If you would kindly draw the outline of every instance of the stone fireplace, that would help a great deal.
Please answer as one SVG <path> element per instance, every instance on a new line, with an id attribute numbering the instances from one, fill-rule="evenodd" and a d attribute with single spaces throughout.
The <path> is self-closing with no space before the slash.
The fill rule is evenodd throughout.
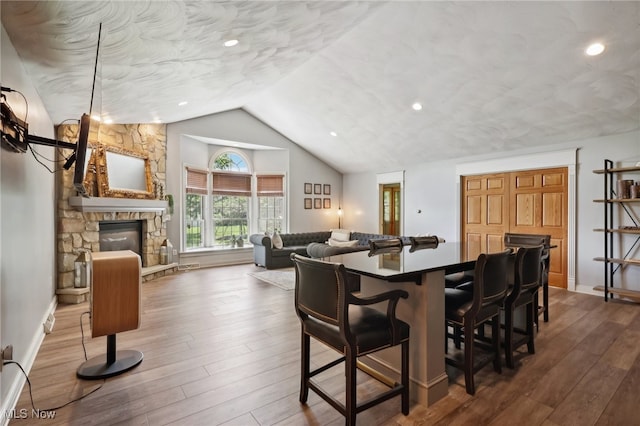
<path id="1" fill-rule="evenodd" d="M 74 288 L 74 263 L 79 253 L 78 249 L 87 249 L 93 252 L 101 252 L 100 243 L 101 224 L 114 223 L 136 222 L 140 230 L 140 252 L 143 268 L 143 281 L 166 274 L 167 268 L 156 270 L 160 265 L 159 251 L 161 245 L 166 238 L 166 210 L 167 202 L 162 200 L 90 197 L 86 198 L 78 197 L 72 183 L 74 170 L 64 170 L 57 174 L 56 188 L 57 194 L 57 294 L 59 303 L 78 303 L 88 300 L 89 288 Z M 119 125 L 103 125 L 97 126 L 92 125 L 88 142 L 110 145 L 134 151 L 143 152 L 148 156 L 154 183 L 165 186 L 166 142 L 166 126 L 161 124 Z M 60 125 L 57 130 L 59 140 L 75 141 L 77 137 L 77 125 Z M 145 271 L 152 268 L 152 273 Z"/>

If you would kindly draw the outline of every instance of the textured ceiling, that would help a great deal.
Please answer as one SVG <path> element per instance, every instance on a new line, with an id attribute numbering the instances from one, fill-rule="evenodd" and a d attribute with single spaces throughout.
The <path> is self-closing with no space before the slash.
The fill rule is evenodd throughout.
<path id="1" fill-rule="evenodd" d="M 91 1 L 1 2 L 2 22 L 55 123 L 78 117 L 89 110 L 99 21 L 103 23 L 94 110 L 122 124 L 154 121 L 173 122 L 236 108 L 245 109 L 342 172 L 394 170 L 415 163 L 546 145 L 640 129 L 640 2 L 354 2 L 350 1 L 188 2 L 97 2 Z M 593 40 L 605 43 L 606 51 L 598 57 L 585 57 L 584 48 Z M 240 41 L 236 47 L 226 49 L 221 43 L 231 37 Z M 415 100 L 424 104 L 421 112 L 410 109 Z M 183 100 L 190 102 L 181 108 L 177 104 Z"/>

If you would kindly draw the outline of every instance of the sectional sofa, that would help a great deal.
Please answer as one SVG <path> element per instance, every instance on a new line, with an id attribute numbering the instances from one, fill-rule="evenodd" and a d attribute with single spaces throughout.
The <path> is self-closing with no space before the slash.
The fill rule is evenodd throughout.
<path id="1" fill-rule="evenodd" d="M 249 237 L 250 241 L 253 245 L 254 264 L 270 269 L 284 268 L 294 266 L 289 256 L 293 253 L 315 258 L 326 258 L 334 255 L 370 249 L 369 241 L 379 239 L 398 238 L 398 236 L 356 232 L 350 232 L 349 239 L 351 243 L 338 246 L 326 244 L 332 237 L 332 231 L 315 232 L 279 234 L 282 240 L 282 248 L 274 247 L 271 236 L 263 234 L 254 234 Z M 405 244 L 410 242 L 408 238 L 402 237 Z"/>

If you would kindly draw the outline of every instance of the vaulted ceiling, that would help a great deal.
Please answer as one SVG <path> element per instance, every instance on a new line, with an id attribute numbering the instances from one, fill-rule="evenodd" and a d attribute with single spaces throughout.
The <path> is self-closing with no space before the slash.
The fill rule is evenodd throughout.
<path id="1" fill-rule="evenodd" d="M 342 172 L 396 169 L 409 164 L 534 147 L 550 149 L 557 143 L 640 130 L 640 2 L 563 2 L 335 1 L 55 1 L 1 1 L 2 22 L 55 124 L 90 111 L 118 123 L 173 122 L 241 107 Z M 90 106 L 99 23 L 103 23 L 93 105 Z M 595 40 L 606 45 L 602 55 L 590 57 L 583 52 Z M 236 46 L 224 47 L 224 41 L 239 40 Z M 423 106 L 418 112 L 411 107 L 417 101 Z"/>

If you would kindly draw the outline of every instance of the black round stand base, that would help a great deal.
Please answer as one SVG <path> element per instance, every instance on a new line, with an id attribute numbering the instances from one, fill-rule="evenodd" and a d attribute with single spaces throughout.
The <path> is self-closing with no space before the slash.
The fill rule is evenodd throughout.
<path id="1" fill-rule="evenodd" d="M 77 370 L 77 377 L 89 380 L 103 379 L 115 376 L 125 372 L 135 367 L 141 363 L 143 358 L 143 352 L 132 350 L 124 350 L 115 352 L 115 361 L 109 364 L 106 362 L 107 356 L 103 355 L 92 358 L 83 363 Z"/>

